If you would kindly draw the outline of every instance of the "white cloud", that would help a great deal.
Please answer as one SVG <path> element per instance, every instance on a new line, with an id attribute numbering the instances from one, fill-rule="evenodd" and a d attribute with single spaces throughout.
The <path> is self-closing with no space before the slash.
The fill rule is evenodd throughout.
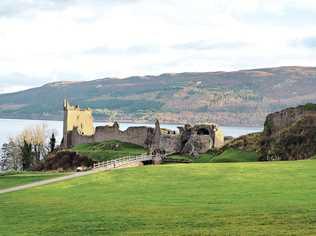
<path id="1" fill-rule="evenodd" d="M 131 75 L 156 74 L 168 72 L 229 70 L 258 67 L 264 67 L 284 65 L 312 65 L 312 61 L 316 61 L 316 55 L 307 50 L 314 49 L 294 46 L 290 42 L 296 41 L 303 42 L 305 38 L 313 38 L 316 27 L 310 24 L 311 18 L 304 18 L 303 12 L 315 14 L 305 14 L 316 20 L 316 1 L 306 0 L 233 0 L 172 0 L 156 1 L 150 0 L 126 1 L 103 1 L 99 0 L 87 1 L 72 0 L 64 1 L 59 0 L 35 1 L 12 0 L 0 2 L 0 83 L 19 85 L 27 78 L 34 84 L 58 80 L 72 80 L 93 79 L 110 76 L 123 77 Z M 10 75 L 16 73 L 24 74 L 18 80 L 10 81 Z M 300 21 L 300 25 L 293 25 L 296 19 Z"/>

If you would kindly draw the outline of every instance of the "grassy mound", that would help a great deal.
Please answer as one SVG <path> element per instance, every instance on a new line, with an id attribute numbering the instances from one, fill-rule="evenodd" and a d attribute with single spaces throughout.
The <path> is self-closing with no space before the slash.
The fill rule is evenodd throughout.
<path id="1" fill-rule="evenodd" d="M 209 153 L 201 154 L 200 154 L 198 158 L 194 159 L 193 158 L 193 163 L 209 163 L 213 162 L 213 160 L 217 155 L 216 153 L 212 152 L 207 152 Z"/>
<path id="2" fill-rule="evenodd" d="M 18 192 L 0 195 L 0 229 L 1 234 L 6 235 L 290 235 L 314 235 L 316 228 L 315 220 L 316 216 L 316 198 L 312 197 L 316 195 L 316 186 L 315 177 L 316 161 L 299 161 L 295 162 L 235 163 L 218 164 L 170 165 L 152 166 L 111 171 Z"/>
<path id="3" fill-rule="evenodd" d="M 198 158 L 193 158 L 189 156 L 177 154 L 168 157 L 169 162 L 170 161 L 176 162 L 191 163 L 214 163 L 235 162 L 251 162 L 258 161 L 258 154 L 255 152 L 241 150 L 237 149 L 230 148 L 219 154 L 217 154 L 213 152 L 206 153 L 204 154 L 200 154 Z"/>
<path id="4" fill-rule="evenodd" d="M 143 147 L 133 144 L 120 142 L 118 141 L 104 141 L 104 142 L 89 144 L 81 144 L 74 147 L 70 150 L 77 152 L 81 155 L 87 156 L 93 160 L 98 161 L 102 161 L 116 159 L 122 157 L 132 155 L 130 156 L 140 155 L 146 153 L 146 151 Z"/>
<path id="5" fill-rule="evenodd" d="M 211 161 L 212 162 L 218 163 L 221 162 L 253 162 L 258 161 L 258 156 L 256 152 L 253 152 L 235 149 L 228 149 L 221 153 L 221 154 L 214 157 Z"/>
<path id="6" fill-rule="evenodd" d="M 17 186 L 34 182 L 62 176 L 64 175 L 63 173 L 49 172 L 19 172 L 13 173 L 15 172 L 11 172 L 7 173 L 4 173 L 0 175 L 0 189 L 3 189 Z"/>

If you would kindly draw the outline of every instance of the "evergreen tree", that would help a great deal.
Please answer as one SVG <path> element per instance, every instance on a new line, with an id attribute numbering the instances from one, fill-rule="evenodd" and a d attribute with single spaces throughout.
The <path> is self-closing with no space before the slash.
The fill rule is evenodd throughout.
<path id="1" fill-rule="evenodd" d="M 22 147 L 21 148 L 22 160 L 23 170 L 27 170 L 31 168 L 32 165 L 34 160 L 33 161 L 32 144 L 28 143 L 24 140 L 24 143 Z"/>
<path id="2" fill-rule="evenodd" d="M 56 139 L 54 133 L 53 133 L 51 138 L 50 139 L 50 144 L 49 142 L 50 146 L 50 150 L 52 153 L 55 149 Z"/>

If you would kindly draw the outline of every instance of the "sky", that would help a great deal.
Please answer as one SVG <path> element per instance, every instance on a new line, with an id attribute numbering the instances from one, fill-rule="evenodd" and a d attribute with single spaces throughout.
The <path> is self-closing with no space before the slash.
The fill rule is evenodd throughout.
<path id="1" fill-rule="evenodd" d="M 122 78 L 134 75 L 157 75 L 163 73 L 217 71 L 228 71 L 266 67 L 289 66 L 316 66 L 316 0 L 310 0 L 112 0 L 0 0 L 0 93 L 11 92 L 42 85 L 48 82 L 90 80 L 108 77 Z"/>

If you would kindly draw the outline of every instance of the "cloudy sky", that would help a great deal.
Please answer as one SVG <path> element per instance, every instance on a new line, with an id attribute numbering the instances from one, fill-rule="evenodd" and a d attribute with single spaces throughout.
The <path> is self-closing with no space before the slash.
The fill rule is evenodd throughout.
<path id="1" fill-rule="evenodd" d="M 142 0 L 0 0 L 0 92 L 8 92 L 36 86 L 49 82 L 61 80 L 89 80 L 106 77 L 116 77 L 120 78 L 135 75 L 157 74 L 169 72 L 235 70 L 262 67 L 272 67 L 284 65 L 316 66 L 316 0 L 310 0 Z"/>

